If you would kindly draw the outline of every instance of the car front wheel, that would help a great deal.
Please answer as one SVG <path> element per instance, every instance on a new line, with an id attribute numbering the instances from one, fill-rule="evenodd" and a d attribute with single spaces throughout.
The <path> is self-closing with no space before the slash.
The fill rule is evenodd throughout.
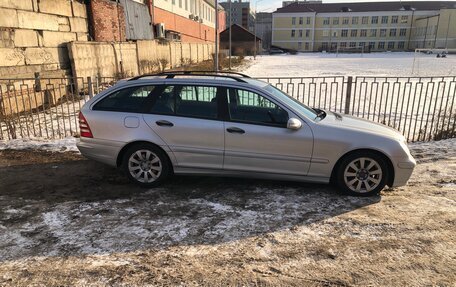
<path id="1" fill-rule="evenodd" d="M 363 152 L 357 152 L 359 153 L 354 153 L 344 158 L 338 168 L 337 173 L 337 184 L 340 190 L 346 194 L 358 196 L 369 196 L 378 194 L 385 186 L 388 178 L 388 169 L 385 160 L 380 156 L 375 153 Z"/>
<path id="2" fill-rule="evenodd" d="M 145 144 L 138 144 L 131 147 L 125 152 L 122 162 L 122 170 L 126 173 L 130 180 L 139 185 L 145 187 L 155 187 L 162 183 L 170 174 L 170 164 L 168 158 L 162 150 L 153 145 L 144 143 Z"/>

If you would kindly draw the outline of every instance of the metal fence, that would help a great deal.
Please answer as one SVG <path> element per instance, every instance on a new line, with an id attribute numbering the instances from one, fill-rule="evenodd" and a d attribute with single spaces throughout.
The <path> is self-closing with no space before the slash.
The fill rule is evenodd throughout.
<path id="1" fill-rule="evenodd" d="M 428 141 L 456 137 L 456 76 L 432 77 L 365 77 L 361 76 L 355 77 L 317 77 L 283 78 L 265 78 L 261 79 L 272 84 L 286 92 L 293 97 L 310 106 L 359 117 L 387 125 L 401 132 L 410 141 Z"/>
<path id="2" fill-rule="evenodd" d="M 335 77 L 322 77 L 262 78 L 307 105 L 345 114 L 357 116 L 393 127 L 403 133 L 409 141 L 428 141 L 456 137 L 456 76 L 443 77 L 355 77 L 333 76 Z M 19 138 L 39 138 L 56 139 L 78 135 L 78 113 L 82 105 L 95 94 L 116 83 L 116 78 L 53 78 L 41 79 L 38 74 L 35 78 L 25 79 L 0 79 L 0 141 Z"/>

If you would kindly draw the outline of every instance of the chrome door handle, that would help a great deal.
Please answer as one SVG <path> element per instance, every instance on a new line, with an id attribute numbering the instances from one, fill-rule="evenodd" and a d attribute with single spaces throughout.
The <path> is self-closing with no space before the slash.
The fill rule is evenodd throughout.
<path id="1" fill-rule="evenodd" d="M 231 133 L 235 133 L 244 134 L 245 132 L 244 130 L 236 127 L 230 127 L 226 129 L 227 131 L 227 132 Z"/>
<path id="2" fill-rule="evenodd" d="M 168 121 L 164 120 L 158 120 L 160 121 L 156 121 L 156 124 L 159 126 L 166 126 L 170 127 L 174 126 L 174 124 Z"/>

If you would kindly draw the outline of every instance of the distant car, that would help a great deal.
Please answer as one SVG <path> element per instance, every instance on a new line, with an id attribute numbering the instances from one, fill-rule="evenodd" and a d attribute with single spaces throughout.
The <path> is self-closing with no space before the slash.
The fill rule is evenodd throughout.
<path id="1" fill-rule="evenodd" d="M 272 48 L 269 50 L 269 54 L 271 55 L 276 54 L 284 54 L 285 52 L 284 50 L 276 48 Z"/>
<path id="2" fill-rule="evenodd" d="M 405 138 L 396 131 L 380 124 L 353 117 L 308 107 L 271 85 L 241 74 L 229 73 L 208 74 L 184 72 L 172 72 L 149 76 L 141 76 L 122 81 L 98 94 L 84 105 L 79 115 L 80 139 L 77 146 L 84 156 L 122 169 L 133 182 L 145 187 L 156 187 L 172 174 L 188 174 L 249 177 L 324 183 L 335 182 L 342 192 L 354 195 L 375 195 L 386 186 L 400 186 L 406 184 L 415 166 L 415 162 L 407 147 Z"/>

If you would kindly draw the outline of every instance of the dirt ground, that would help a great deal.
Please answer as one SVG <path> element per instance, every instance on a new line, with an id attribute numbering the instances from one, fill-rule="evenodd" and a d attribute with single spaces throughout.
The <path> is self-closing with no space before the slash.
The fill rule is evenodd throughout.
<path id="1" fill-rule="evenodd" d="M 42 151 L 0 151 L 0 286 L 256 286 L 456 286 L 456 152 L 453 144 L 414 144 L 412 151 L 419 163 L 408 186 L 389 190 L 376 197 L 364 198 L 341 196 L 331 187 L 323 185 L 225 178 L 175 177 L 161 188 L 146 190 L 132 185 L 114 169 L 85 159 L 75 153 L 54 153 Z"/>

